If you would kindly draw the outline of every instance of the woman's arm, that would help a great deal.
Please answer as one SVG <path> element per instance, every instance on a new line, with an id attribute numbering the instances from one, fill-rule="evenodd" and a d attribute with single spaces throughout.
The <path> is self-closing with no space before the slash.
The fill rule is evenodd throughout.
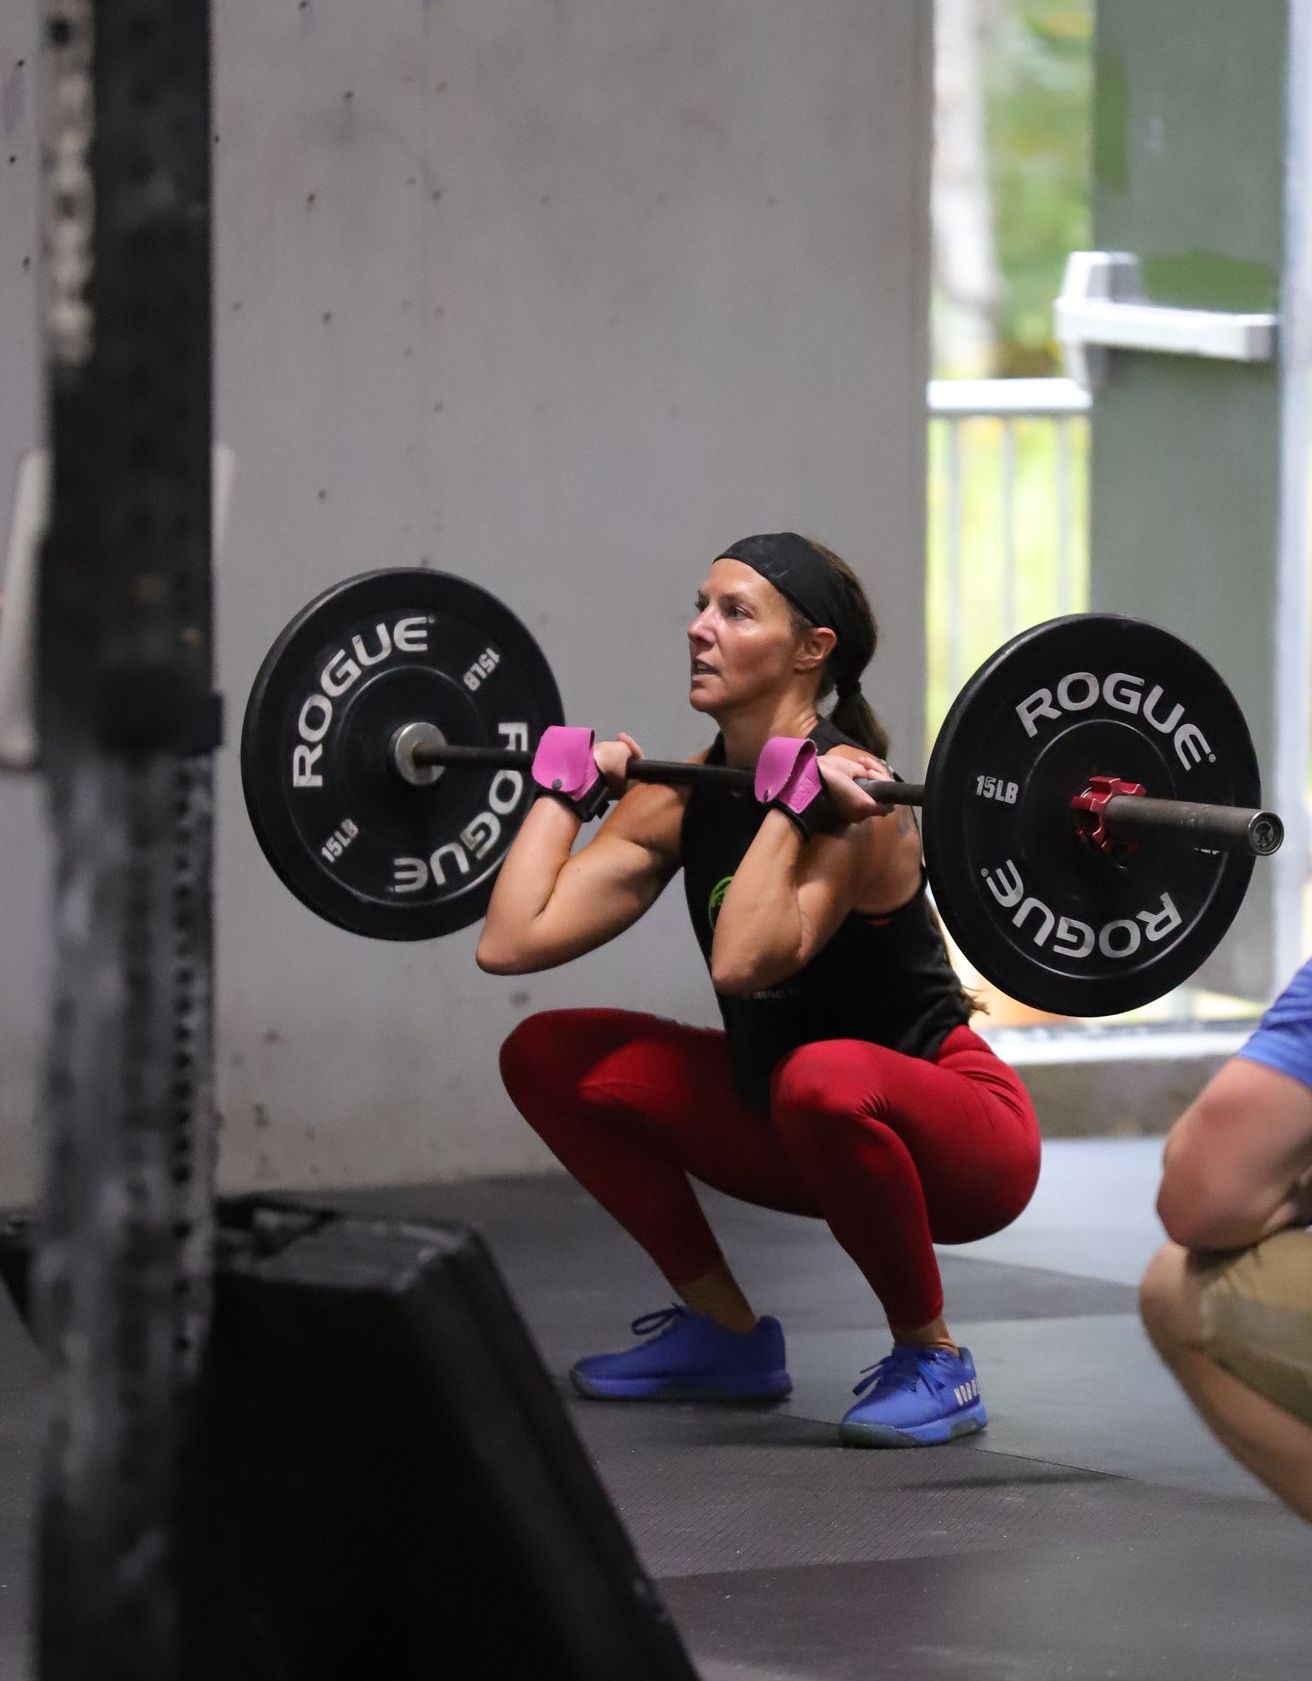
<path id="1" fill-rule="evenodd" d="M 581 825 L 579 818 L 557 799 L 539 799 L 529 812 L 502 865 L 494 889 L 476 956 L 479 967 L 496 974 L 521 974 L 557 966 L 600 946 L 633 924 L 654 902 L 679 865 L 679 834 L 686 795 L 663 785 L 635 785 L 623 794 L 593 839 L 575 855 L 571 853 Z M 620 785 L 628 751 L 612 753 L 619 743 L 600 743 L 595 750 L 599 765 Z"/>
<path id="2" fill-rule="evenodd" d="M 852 785 L 852 778 L 887 775 L 887 769 L 871 756 L 840 747 L 819 760 L 828 791 L 847 823 L 835 833 L 818 835 L 807 841 L 783 812 L 769 811 L 735 874 L 719 911 L 712 948 L 712 981 L 719 993 L 742 996 L 771 987 L 795 974 L 814 958 L 853 909 L 894 909 L 919 886 L 920 854 L 918 838 L 906 808 L 896 808 L 889 822 L 869 823 L 864 818 L 890 815 Z M 872 905 L 872 894 L 885 902 Z"/>

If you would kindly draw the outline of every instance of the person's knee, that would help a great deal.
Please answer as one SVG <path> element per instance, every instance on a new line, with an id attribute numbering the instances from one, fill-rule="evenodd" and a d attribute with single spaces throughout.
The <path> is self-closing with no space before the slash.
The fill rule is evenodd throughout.
<path id="1" fill-rule="evenodd" d="M 531 1092 L 554 1072 L 562 1040 L 562 1019 L 567 1012 L 549 1011 L 529 1016 L 519 1023 L 503 1041 L 499 1056 L 501 1077 L 506 1090 L 514 1100 L 519 1094 Z"/>
<path id="2" fill-rule="evenodd" d="M 848 1041 L 816 1041 L 802 1045 L 783 1058 L 776 1068 L 772 1082 L 772 1105 L 782 1111 L 821 1115 L 849 1113 L 859 1108 L 870 1114 L 880 1107 L 880 1084 L 877 1068 L 870 1068 L 871 1052 L 879 1048 L 861 1044 L 864 1055 L 860 1090 L 854 1088 Z"/>
<path id="3" fill-rule="evenodd" d="M 1197 1284 L 1193 1272 L 1190 1252 L 1170 1241 L 1153 1256 L 1140 1283 L 1139 1306 L 1141 1319 L 1152 1342 L 1164 1355 L 1174 1349 L 1193 1349 L 1199 1345 L 1199 1309 Z"/>
<path id="4" fill-rule="evenodd" d="M 793 1158 L 846 1160 L 854 1157 L 858 1149 L 868 1170 L 872 1153 L 885 1141 L 890 1151 L 902 1148 L 890 1127 L 882 1125 L 884 1104 L 877 1072 L 866 1068 L 859 1088 L 855 1087 L 839 1042 L 807 1044 L 790 1054 L 776 1069 L 771 1092 L 770 1112 L 773 1131 Z"/>

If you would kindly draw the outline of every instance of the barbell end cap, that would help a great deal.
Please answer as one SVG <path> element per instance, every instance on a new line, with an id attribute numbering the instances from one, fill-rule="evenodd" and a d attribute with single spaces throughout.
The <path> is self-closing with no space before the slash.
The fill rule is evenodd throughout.
<path id="1" fill-rule="evenodd" d="M 1273 811 L 1260 811 L 1254 814 L 1248 829 L 1249 841 L 1254 854 L 1262 857 L 1271 856 L 1280 849 L 1284 839 L 1284 826 L 1279 816 Z"/>
<path id="2" fill-rule="evenodd" d="M 412 722 L 397 729 L 392 735 L 387 756 L 390 767 L 401 780 L 414 787 L 428 787 L 439 781 L 445 766 L 438 764 L 418 764 L 416 758 L 417 749 L 422 747 L 445 746 L 446 738 L 437 726 L 428 722 Z"/>

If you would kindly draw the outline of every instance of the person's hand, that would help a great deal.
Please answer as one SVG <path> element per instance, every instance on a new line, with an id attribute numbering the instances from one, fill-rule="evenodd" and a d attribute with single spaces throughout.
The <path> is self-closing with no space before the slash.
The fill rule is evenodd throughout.
<path id="1" fill-rule="evenodd" d="M 892 780 L 891 771 L 883 760 L 866 751 L 855 757 L 852 750 L 835 748 L 822 755 L 817 762 L 834 815 L 841 823 L 855 823 L 877 816 L 889 816 L 896 808 L 890 804 L 877 802 L 856 785 L 857 780 Z"/>
<path id="2" fill-rule="evenodd" d="M 612 797 L 619 798 L 627 789 L 626 771 L 630 759 L 644 757 L 639 745 L 627 732 L 620 731 L 614 739 L 594 743 L 593 757 Z"/>

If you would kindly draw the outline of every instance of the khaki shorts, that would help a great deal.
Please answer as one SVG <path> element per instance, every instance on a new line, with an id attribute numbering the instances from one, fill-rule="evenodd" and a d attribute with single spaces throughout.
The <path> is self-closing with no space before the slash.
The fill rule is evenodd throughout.
<path id="1" fill-rule="evenodd" d="M 1250 1249 L 1195 1263 L 1199 1285 L 1203 1351 L 1241 1381 L 1302 1420 L 1312 1424 L 1312 1230 L 1292 1229 L 1279 1232 Z"/>

